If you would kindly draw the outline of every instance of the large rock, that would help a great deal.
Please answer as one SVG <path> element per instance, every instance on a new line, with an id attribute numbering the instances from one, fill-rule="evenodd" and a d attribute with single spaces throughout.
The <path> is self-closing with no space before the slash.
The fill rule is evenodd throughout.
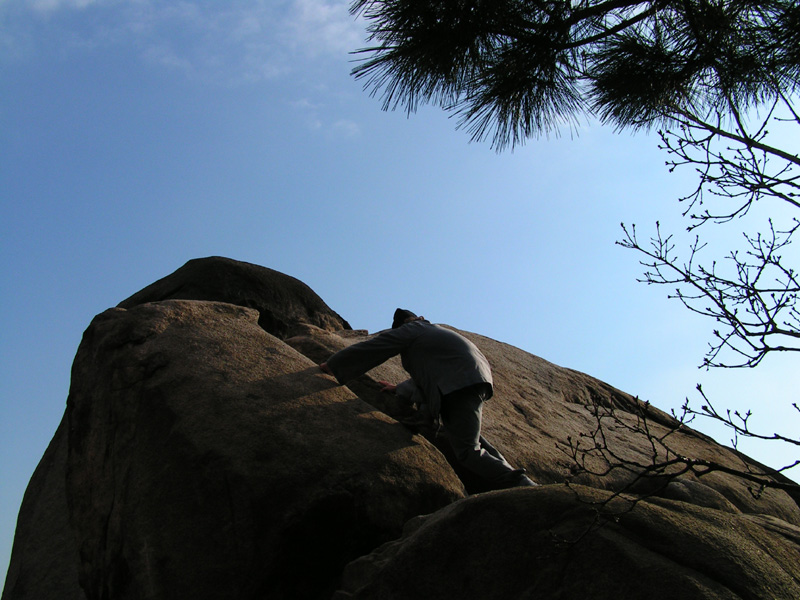
<path id="1" fill-rule="evenodd" d="M 225 302 L 257 310 L 259 323 L 265 330 L 279 338 L 290 337 L 298 327 L 305 324 L 332 331 L 350 329 L 350 325 L 326 305 L 324 301 L 310 288 L 299 280 L 268 268 L 222 257 L 210 257 L 191 260 L 171 274 L 153 283 L 120 303 L 119 308 L 130 308 L 139 304 L 170 299 L 204 300 Z"/>
<path id="2" fill-rule="evenodd" d="M 79 557 L 72 529 L 69 523 L 65 485 L 68 434 L 66 422 L 64 417 L 36 469 L 25 492 L 18 518 L 10 562 L 2 598 L 18 600 L 38 600 L 42 599 L 85 600 L 85 596 L 79 585 L 78 571 Z"/>
<path id="3" fill-rule="evenodd" d="M 686 474 L 666 485 L 645 486 L 631 470 L 613 468 L 605 477 L 586 473 L 572 479 L 588 488 L 562 486 L 575 470 L 566 442 L 597 429 L 597 405 L 613 412 L 605 439 L 626 463 L 648 464 L 652 445 L 635 429 L 644 413 L 652 434 L 664 435 L 677 425 L 671 417 L 590 376 L 557 366 L 509 345 L 463 331 L 487 355 L 495 374 L 495 396 L 485 407 L 484 435 L 514 464 L 528 469 L 544 488 L 482 494 L 437 511 L 464 496 L 486 488 L 454 464 L 444 436 L 425 431 L 428 440 L 397 423 L 409 410 L 379 390 L 378 379 L 398 381 L 407 377 L 397 357 L 342 388 L 315 366 L 335 351 L 369 337 L 368 331 L 354 330 L 303 283 L 275 271 L 218 257 L 193 261 L 97 317 L 88 328 L 76 356 L 66 416 L 33 477 L 23 500 L 3 600 L 83 598 L 326 598 L 335 590 L 362 597 L 412 598 L 412 579 L 419 542 L 427 556 L 449 557 L 439 571 L 419 571 L 442 580 L 429 585 L 458 589 L 460 576 L 475 582 L 475 590 L 498 582 L 476 560 L 460 561 L 457 555 L 504 544 L 506 553 L 527 557 L 503 577 L 513 586 L 536 587 L 541 598 L 572 597 L 555 586 L 557 568 L 571 594 L 574 573 L 600 598 L 647 587 L 641 580 L 659 588 L 644 567 L 679 567 L 667 588 L 703 598 L 797 597 L 779 568 L 795 583 L 800 577 L 796 553 L 800 510 L 788 494 L 770 489 L 757 499 L 741 479 L 718 472 L 701 477 Z M 642 493 L 650 499 L 573 551 L 587 560 L 570 562 L 563 556 L 540 562 L 546 531 L 578 533 L 597 512 L 586 502 L 608 499 L 608 490 Z M 683 427 L 666 437 L 675 452 L 729 466 L 763 470 L 762 466 L 690 429 Z M 431 531 L 454 528 L 451 536 L 407 537 L 372 554 L 381 544 L 398 537 L 406 520 L 430 512 Z M 608 566 L 615 555 L 632 570 Z M 520 512 L 519 521 L 529 536 L 514 533 Z M 689 543 L 703 551 L 678 552 Z M 341 586 L 342 568 L 353 561 Z M 640 553 L 645 539 L 653 553 Z"/>
<path id="4" fill-rule="evenodd" d="M 689 472 L 675 479 L 639 480 L 632 466 L 653 464 L 653 447 L 648 437 L 636 431 L 643 415 L 647 415 L 650 435 L 663 438 L 675 454 L 710 461 L 733 470 L 750 469 L 755 473 L 770 473 L 764 466 L 688 427 L 680 426 L 674 418 L 603 382 L 580 372 L 558 366 L 515 347 L 470 332 L 458 331 L 474 342 L 488 358 L 493 370 L 495 394 L 484 406 L 484 435 L 514 466 L 525 467 L 539 483 L 563 482 L 568 479 L 598 488 L 652 493 L 733 512 L 766 513 L 800 526 L 800 509 L 792 497 L 779 489 L 766 489 L 759 495 L 752 490 L 753 485 L 740 477 L 719 471 L 700 477 Z M 577 464 L 568 451 L 568 439 L 576 440 L 598 428 L 595 406 L 613 408 L 614 419 L 605 418 L 605 440 L 614 453 L 628 464 L 630 468 L 615 468 L 602 475 L 587 473 L 571 478 Z M 393 417 L 403 419 L 405 408 L 380 391 L 379 379 L 398 381 L 407 376 L 396 357 L 348 384 L 359 396 Z M 370 338 L 370 334 L 362 330 L 333 333 L 307 327 L 304 332 L 285 341 L 318 362 L 345 346 Z M 443 435 L 430 440 L 449 458 L 471 492 L 486 491 L 481 482 L 473 479 L 455 464 Z M 597 472 L 605 472 L 607 465 L 590 458 Z M 774 473 L 776 479 L 789 481 Z"/>
<path id="5" fill-rule="evenodd" d="M 652 465 L 653 447 L 663 450 L 654 440 L 663 439 L 674 455 L 706 460 L 736 471 L 749 470 L 783 482 L 790 482 L 786 477 L 686 426 L 680 426 L 673 417 L 591 376 L 555 365 L 512 346 L 481 336 L 466 334 L 485 352 L 492 365 L 496 383 L 496 396 L 486 406 L 487 417 L 486 436 L 520 464 L 526 467 L 542 482 L 562 482 L 575 468 L 575 462 L 565 450 L 569 437 L 574 440 L 597 429 L 596 406 L 613 409 L 613 419 L 601 409 L 604 439 L 617 457 L 630 465 Z M 771 514 L 795 524 L 800 524 L 800 509 L 789 493 L 773 488 L 756 495 L 751 482 L 718 470 L 701 477 L 687 473 L 662 490 L 653 489 L 637 479 L 638 471 L 633 468 L 614 468 L 605 475 L 586 474 L 573 480 L 603 489 L 622 490 L 633 484 L 633 491 L 653 492 L 716 508 L 732 507 L 743 512 Z M 602 461 L 595 461 L 594 469 L 602 473 L 608 466 Z M 649 437 L 641 433 L 642 417 L 646 417 Z M 663 452 L 657 459 L 665 459 Z"/>
<path id="6" fill-rule="evenodd" d="M 70 439 L 67 472 L 67 494 L 81 558 L 80 579 L 89 600 L 156 598 L 312 598 L 329 596 L 345 563 L 399 533 L 407 519 L 443 506 L 464 495 L 460 482 L 432 446 L 335 383 L 313 363 L 258 326 L 258 312 L 228 304 L 192 301 L 169 301 L 107 311 L 92 321 L 76 356 L 68 405 Z"/>
<path id="7" fill-rule="evenodd" d="M 791 599 L 800 598 L 800 581 L 797 576 L 800 563 L 800 528 L 783 523 L 774 529 L 764 528 L 764 518 L 734 514 L 670 500 L 652 498 L 634 503 L 623 497 L 611 498 L 612 493 L 579 486 L 553 486 L 488 493 L 461 500 L 433 515 L 410 522 L 403 537 L 348 565 L 336 600 L 415 600 L 423 597 L 444 600 L 526 600 L 535 598 L 567 600 L 598 600 Z"/>

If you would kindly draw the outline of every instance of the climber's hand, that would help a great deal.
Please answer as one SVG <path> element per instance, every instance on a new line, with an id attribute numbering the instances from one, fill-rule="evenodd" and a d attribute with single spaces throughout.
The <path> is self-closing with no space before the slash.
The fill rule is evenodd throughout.
<path id="1" fill-rule="evenodd" d="M 395 393 L 397 386 L 386 381 L 381 380 L 381 381 L 377 382 L 382 386 L 381 392 L 391 393 Z"/>

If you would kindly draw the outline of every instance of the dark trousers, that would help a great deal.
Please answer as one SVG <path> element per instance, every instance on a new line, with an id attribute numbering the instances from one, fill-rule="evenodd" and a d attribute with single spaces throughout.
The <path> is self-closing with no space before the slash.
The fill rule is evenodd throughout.
<path id="1" fill-rule="evenodd" d="M 482 408 L 487 396 L 486 386 L 479 384 L 442 396 L 441 417 L 446 433 L 458 461 L 464 466 L 490 482 L 495 481 L 514 470 L 498 450 L 487 444 L 481 445 Z"/>

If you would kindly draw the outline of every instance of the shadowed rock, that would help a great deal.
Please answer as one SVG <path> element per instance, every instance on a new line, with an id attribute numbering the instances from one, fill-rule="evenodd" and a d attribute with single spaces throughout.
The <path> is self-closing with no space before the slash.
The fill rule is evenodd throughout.
<path id="1" fill-rule="evenodd" d="M 339 386 L 310 361 L 258 327 L 257 312 L 228 304 L 191 301 L 169 301 L 142 305 L 129 310 L 113 309 L 98 316 L 86 333 L 76 357 L 68 406 L 70 441 L 67 475 L 67 494 L 81 558 L 81 582 L 90 600 L 153 597 L 209 598 L 258 597 L 285 598 L 329 596 L 343 564 L 398 534 L 409 517 L 436 509 L 463 495 L 461 485 L 440 455 L 429 444 Z"/>
<path id="2" fill-rule="evenodd" d="M 783 523 L 779 533 L 771 533 L 751 518 L 665 499 L 652 499 L 632 504 L 620 497 L 604 505 L 611 493 L 580 486 L 567 487 L 558 485 L 491 493 L 471 497 L 409 524 L 403 537 L 348 565 L 336 600 L 358 600 L 436 598 L 440 600 L 510 600 L 540 598 L 567 600 L 601 599 L 659 600 L 800 598 L 797 570 L 800 563 L 799 528 Z"/>
<path id="3" fill-rule="evenodd" d="M 328 307 L 320 297 L 304 283 L 292 277 L 265 267 L 221 257 L 211 257 L 191 260 L 171 274 L 153 283 L 120 303 L 119 308 L 130 308 L 139 304 L 170 299 L 204 300 L 224 302 L 258 310 L 258 322 L 265 330 L 279 338 L 289 337 L 299 325 L 308 324 L 326 330 L 350 329 L 350 325 Z"/>
<path id="4" fill-rule="evenodd" d="M 11 557 L 2 598 L 18 600 L 38 600 L 42 599 L 85 600 L 85 596 L 79 585 L 78 576 L 79 558 L 73 532 L 70 526 L 65 489 L 65 474 L 67 454 L 67 419 L 63 419 L 34 473 L 26 490 L 18 517 Z"/>
<path id="5" fill-rule="evenodd" d="M 493 369 L 495 395 L 484 406 L 483 436 L 503 453 L 512 465 L 526 468 L 540 484 L 566 481 L 576 464 L 566 451 L 568 438 L 576 439 L 598 426 L 592 410 L 594 403 L 614 407 L 619 422 L 634 425 L 638 418 L 637 409 L 646 410 L 652 435 L 662 436 L 678 424 L 674 418 L 599 380 L 577 371 L 561 367 L 510 345 L 468 332 L 458 331 L 474 342 L 487 357 Z M 633 484 L 633 491 L 658 494 L 728 511 L 770 514 L 800 526 L 800 508 L 784 490 L 767 489 L 756 499 L 751 490 L 752 485 L 741 478 L 721 472 L 711 473 L 699 479 L 691 474 L 683 475 L 662 489 L 663 480 L 637 481 L 635 472 L 618 468 L 605 476 L 581 475 L 576 482 L 604 489 L 621 490 Z M 708 460 L 733 469 L 751 468 L 755 472 L 769 472 L 762 465 L 688 427 L 683 427 L 669 436 L 669 445 L 680 455 Z M 361 397 L 398 420 L 407 415 L 391 395 L 381 394 L 377 381 L 383 379 L 397 382 L 407 377 L 396 357 L 347 385 Z M 285 341 L 319 361 L 347 345 L 370 338 L 364 330 L 350 331 L 343 335 L 308 328 L 305 333 Z M 648 464 L 652 450 L 649 439 L 610 423 L 605 433 L 607 441 L 619 457 L 632 464 Z M 484 486 L 453 464 L 470 492 L 485 491 Z M 454 463 L 447 442 L 442 437 L 430 440 Z"/>
<path id="6" fill-rule="evenodd" d="M 571 490 L 562 485 L 574 466 L 565 449 L 568 440 L 595 429 L 594 405 L 614 408 L 618 422 L 607 431 L 608 441 L 625 462 L 647 462 L 651 449 L 647 439 L 626 429 L 645 411 L 652 432 L 661 436 L 677 423 L 668 415 L 603 382 L 488 338 L 463 331 L 489 358 L 495 377 L 495 395 L 485 406 L 484 434 L 514 465 L 524 467 L 546 487 L 462 497 L 485 488 L 452 462 L 446 438 L 429 430 L 424 438 L 396 422 L 409 410 L 380 390 L 377 380 L 400 381 L 408 377 L 396 357 L 343 388 L 315 366 L 341 348 L 369 337 L 368 331 L 354 330 L 303 283 L 275 271 L 226 258 L 197 259 L 96 317 L 86 331 L 75 359 L 66 416 L 31 480 L 21 508 L 3 600 L 170 598 L 328 598 L 339 587 L 339 597 L 427 598 L 436 597 L 490 598 L 669 597 L 706 598 L 796 598 L 800 510 L 786 492 L 769 489 L 757 500 L 742 479 L 722 473 L 682 476 L 665 487 L 646 487 L 629 471 L 615 470 L 605 477 L 582 475 Z M 687 427 L 669 435 L 674 451 L 737 468 L 763 466 Z M 598 513 L 593 504 L 624 488 L 653 496 L 597 530 L 589 527 Z M 582 533 L 591 533 L 562 553 L 564 540 L 573 540 Z M 407 535 L 396 541 L 408 519 Z"/>

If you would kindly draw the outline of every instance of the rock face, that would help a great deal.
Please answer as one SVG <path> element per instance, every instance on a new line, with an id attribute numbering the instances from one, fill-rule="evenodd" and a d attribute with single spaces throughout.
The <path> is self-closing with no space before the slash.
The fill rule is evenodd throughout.
<path id="1" fill-rule="evenodd" d="M 762 518 L 729 513 L 662 498 L 632 505 L 619 497 L 609 503 L 605 514 L 597 514 L 597 504 L 609 499 L 611 493 L 578 486 L 545 486 L 535 489 L 521 489 L 477 495 L 410 523 L 403 537 L 348 565 L 336 600 L 411 599 L 415 598 L 505 600 L 540 598 L 641 599 L 666 600 L 693 598 L 735 599 L 799 598 L 800 588 L 797 573 L 800 557 L 800 528 L 786 524 L 778 534 L 764 528 Z"/>
<path id="2" fill-rule="evenodd" d="M 484 435 L 515 465 L 525 467 L 543 487 L 481 494 L 481 483 L 448 462 L 449 450 L 442 437 L 420 435 L 396 422 L 407 414 L 376 382 L 407 377 L 396 357 L 343 388 L 315 366 L 335 351 L 370 335 L 353 329 L 303 283 L 275 271 L 218 257 L 194 261 L 96 317 L 87 329 L 76 356 L 64 420 L 32 478 L 20 512 L 3 599 L 288 598 L 794 598 L 800 597 L 800 508 L 785 492 L 770 490 L 757 500 L 743 481 L 730 475 L 682 476 L 662 489 L 628 489 L 645 497 L 610 495 L 638 481 L 630 471 L 614 470 L 605 477 L 584 474 L 565 487 L 574 463 L 564 451 L 566 441 L 596 428 L 595 404 L 614 408 L 617 426 L 609 427 L 610 442 L 626 461 L 647 461 L 649 445 L 627 428 L 643 409 L 656 435 L 675 426 L 671 417 L 596 379 L 555 365 L 506 344 L 463 331 L 489 358 L 495 377 L 495 397 L 485 405 Z M 685 427 L 669 436 L 674 451 L 735 467 L 748 459 Z"/>
<path id="3" fill-rule="evenodd" d="M 94 320 L 75 359 L 75 379 L 68 402 L 70 437 L 66 488 L 81 557 L 81 581 L 90 598 L 178 597 L 318 597 L 331 594 L 333 582 L 345 563 L 397 534 L 409 518 L 441 507 L 464 495 L 460 483 L 441 456 L 427 443 L 330 380 L 316 365 L 259 327 L 257 311 L 223 303 L 174 300 L 106 311 Z"/>
<path id="4" fill-rule="evenodd" d="M 172 274 L 153 283 L 117 305 L 126 309 L 140 304 L 171 299 L 187 299 L 225 302 L 258 310 L 258 323 L 264 330 L 282 339 L 289 336 L 298 326 L 311 325 L 328 331 L 349 330 L 351 326 L 326 305 L 322 299 L 305 284 L 294 278 L 264 267 L 220 257 L 191 260 Z"/>
<path id="5" fill-rule="evenodd" d="M 78 575 L 79 556 L 68 514 L 65 486 L 68 434 L 66 419 L 63 419 L 33 475 L 26 490 L 19 514 L 10 563 L 2 598 L 25 599 L 44 599 L 85 600 L 86 596 L 79 586 Z"/>

